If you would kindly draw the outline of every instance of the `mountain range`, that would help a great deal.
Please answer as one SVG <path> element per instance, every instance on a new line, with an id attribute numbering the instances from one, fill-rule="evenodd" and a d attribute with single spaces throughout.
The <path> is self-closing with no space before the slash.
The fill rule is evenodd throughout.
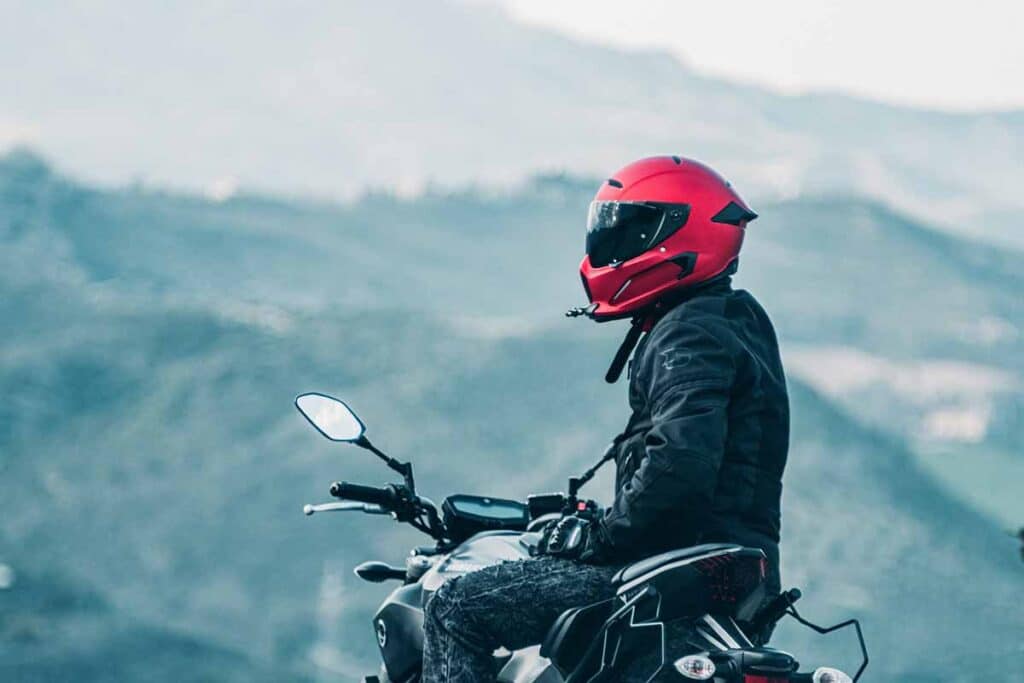
<path id="1" fill-rule="evenodd" d="M 517 23 L 491 4 L 443 1 L 409 3 L 395 0 L 259 5 L 233 0 L 213 4 L 191 0 L 169 6 L 99 2 L 80 5 L 49 1 L 8 3 L 0 30 L 0 62 L 14 65 L 0 84 L 0 144 L 22 141 L 41 148 L 83 177 L 120 185 L 130 182 L 205 191 L 222 198 L 241 188 L 333 198 L 357 196 L 368 187 L 398 188 L 412 194 L 429 187 L 504 186 L 538 172 L 562 172 L 601 177 L 636 157 L 657 153 L 676 153 L 700 159 L 723 171 L 749 198 L 769 201 L 838 191 L 873 198 L 951 232 L 1022 247 L 1024 112 L 961 114 L 917 110 L 828 93 L 792 95 L 706 77 L 665 53 L 615 50 Z M 729 27 L 702 24 L 697 12 L 681 31 L 721 31 L 726 45 Z"/>
<path id="2" fill-rule="evenodd" d="M 583 243 L 582 217 L 595 180 L 562 175 L 539 176 L 508 190 L 437 190 L 412 198 L 378 191 L 343 204 L 243 194 L 222 201 L 140 187 L 102 189 L 70 179 L 33 154 L 21 151 L 0 159 L 0 391 L 0 561 L 14 577 L 0 594 L 0 678 L 18 680 L 128 680 L 196 680 L 350 679 L 372 670 L 375 648 L 369 617 L 386 588 L 357 583 L 350 570 L 366 558 L 397 562 L 421 537 L 380 517 L 301 516 L 302 503 L 327 499 L 326 484 L 338 478 L 382 485 L 390 474 L 364 452 L 320 439 L 294 411 L 290 401 L 301 390 L 321 390 L 349 400 L 386 452 L 415 461 L 420 489 L 436 499 L 457 491 L 515 497 L 562 487 L 567 476 L 589 466 L 625 419 L 624 387 L 604 385 L 602 374 L 624 331 L 621 325 L 564 321 L 560 312 L 582 298 L 575 270 Z M 872 657 L 869 681 L 1009 680 L 1024 661 L 1024 617 L 1016 608 L 1024 572 L 1000 516 L 1018 503 L 1004 469 L 1004 490 L 973 490 L 970 479 L 943 477 L 937 451 L 978 468 L 977 453 L 993 453 L 1019 464 L 1021 351 L 1018 253 L 946 235 L 872 200 L 849 195 L 822 195 L 757 205 L 737 283 L 753 291 L 774 317 L 790 372 L 794 425 L 784 504 L 783 582 L 804 588 L 803 613 L 821 623 L 856 615 L 863 620 Z M 857 660 L 853 636 L 818 637 L 788 622 L 773 641 L 808 662 L 831 661 L 852 671 Z M 980 431 L 956 430 L 957 418 L 987 409 Z M 606 501 L 611 482 L 607 472 L 590 484 L 590 494 Z"/>

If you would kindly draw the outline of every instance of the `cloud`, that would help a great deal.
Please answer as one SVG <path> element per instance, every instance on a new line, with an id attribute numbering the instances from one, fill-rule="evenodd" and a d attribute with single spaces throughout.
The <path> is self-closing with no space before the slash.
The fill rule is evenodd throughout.
<path id="1" fill-rule="evenodd" d="M 205 187 L 205 195 L 210 199 L 217 202 L 225 201 L 231 198 L 237 193 L 239 185 L 238 179 L 234 176 L 223 176 L 214 180 Z"/>
<path id="2" fill-rule="evenodd" d="M 987 434 L 992 414 L 991 406 L 983 405 L 958 408 L 944 408 L 933 411 L 927 414 L 921 425 L 921 431 L 926 438 L 943 441 L 955 441 L 969 443 L 981 443 Z"/>
<path id="3" fill-rule="evenodd" d="M 941 399 L 986 398 L 996 393 L 1013 391 L 1019 384 L 1012 374 L 998 368 L 968 362 L 937 359 L 898 361 L 887 359 L 856 348 L 839 346 L 815 347 L 798 347 L 789 350 L 786 354 L 787 367 L 819 390 L 834 398 L 881 385 L 885 386 L 905 400 L 918 405 L 926 405 Z"/>
<path id="4" fill-rule="evenodd" d="M 898 361 L 881 357 L 856 348 L 839 346 L 799 347 L 787 349 L 786 366 L 789 371 L 829 397 L 851 406 L 859 413 L 876 414 L 880 411 L 896 410 L 904 416 L 898 420 L 909 435 L 933 441 L 980 443 L 987 437 L 994 415 L 994 406 L 998 398 L 1019 390 L 1020 384 L 1015 375 L 1002 369 L 981 364 L 941 359 L 929 359 Z M 888 395 L 889 400 L 878 401 Z"/>
<path id="5" fill-rule="evenodd" d="M 35 123 L 4 118 L 0 118 L 0 154 L 18 146 L 34 146 L 41 140 L 41 127 Z"/>

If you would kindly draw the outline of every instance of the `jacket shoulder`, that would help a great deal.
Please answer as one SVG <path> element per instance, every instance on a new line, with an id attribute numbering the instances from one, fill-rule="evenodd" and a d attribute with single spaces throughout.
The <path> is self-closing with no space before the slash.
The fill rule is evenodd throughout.
<path id="1" fill-rule="evenodd" d="M 678 305 L 656 322 L 635 362 L 637 389 L 651 397 L 674 385 L 685 384 L 703 384 L 726 385 L 731 383 L 735 368 L 735 351 L 737 346 L 735 334 L 729 329 L 721 302 L 691 300 Z"/>

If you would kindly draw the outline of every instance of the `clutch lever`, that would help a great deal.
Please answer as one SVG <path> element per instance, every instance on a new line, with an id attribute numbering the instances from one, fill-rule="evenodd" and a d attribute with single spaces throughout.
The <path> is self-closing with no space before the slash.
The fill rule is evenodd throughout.
<path id="1" fill-rule="evenodd" d="M 369 514 L 382 515 L 391 513 L 378 505 L 355 502 L 330 502 L 319 504 L 306 504 L 303 508 L 303 513 L 307 516 L 311 516 L 316 513 L 321 512 L 336 512 L 357 511 Z"/>

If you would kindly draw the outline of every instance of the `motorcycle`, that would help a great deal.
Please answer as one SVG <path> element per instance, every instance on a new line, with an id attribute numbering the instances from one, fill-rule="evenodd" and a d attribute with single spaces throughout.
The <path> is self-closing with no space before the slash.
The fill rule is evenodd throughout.
<path id="1" fill-rule="evenodd" d="M 701 680 L 716 683 L 856 683 L 870 662 L 859 622 L 853 619 L 825 628 L 806 620 L 794 607 L 802 592 L 794 588 L 766 601 L 765 590 L 766 557 L 760 549 L 717 543 L 670 551 L 626 566 L 613 575 L 614 598 L 561 613 L 540 645 L 511 652 L 495 651 L 501 683 L 596 683 L 621 680 L 627 674 L 639 680 Z M 331 483 L 330 494 L 340 501 L 304 506 L 306 516 L 329 512 L 354 512 L 389 516 L 428 535 L 433 543 L 412 549 L 403 568 L 372 560 L 355 567 L 356 576 L 373 584 L 391 580 L 402 582 L 382 603 L 372 620 L 382 664 L 378 674 L 364 677 L 362 683 L 415 683 L 421 676 L 424 606 L 439 586 L 456 577 L 499 562 L 533 557 L 545 526 L 564 515 L 596 515 L 596 503 L 579 499 L 579 490 L 611 456 L 611 451 L 581 476 L 569 479 L 568 493 L 533 495 L 523 502 L 486 496 L 455 494 L 444 499 L 440 507 L 416 491 L 412 465 L 387 456 L 367 439 L 365 425 L 345 402 L 318 392 L 298 395 L 294 405 L 316 430 L 331 441 L 351 443 L 372 453 L 403 479 L 382 488 L 344 482 Z M 863 661 L 853 677 L 829 666 L 802 673 L 794 656 L 766 645 L 775 624 L 787 615 L 823 635 L 847 627 L 855 628 Z M 682 650 L 669 653 L 665 626 L 683 624 L 688 635 Z M 651 671 L 635 670 L 641 660 Z"/>

